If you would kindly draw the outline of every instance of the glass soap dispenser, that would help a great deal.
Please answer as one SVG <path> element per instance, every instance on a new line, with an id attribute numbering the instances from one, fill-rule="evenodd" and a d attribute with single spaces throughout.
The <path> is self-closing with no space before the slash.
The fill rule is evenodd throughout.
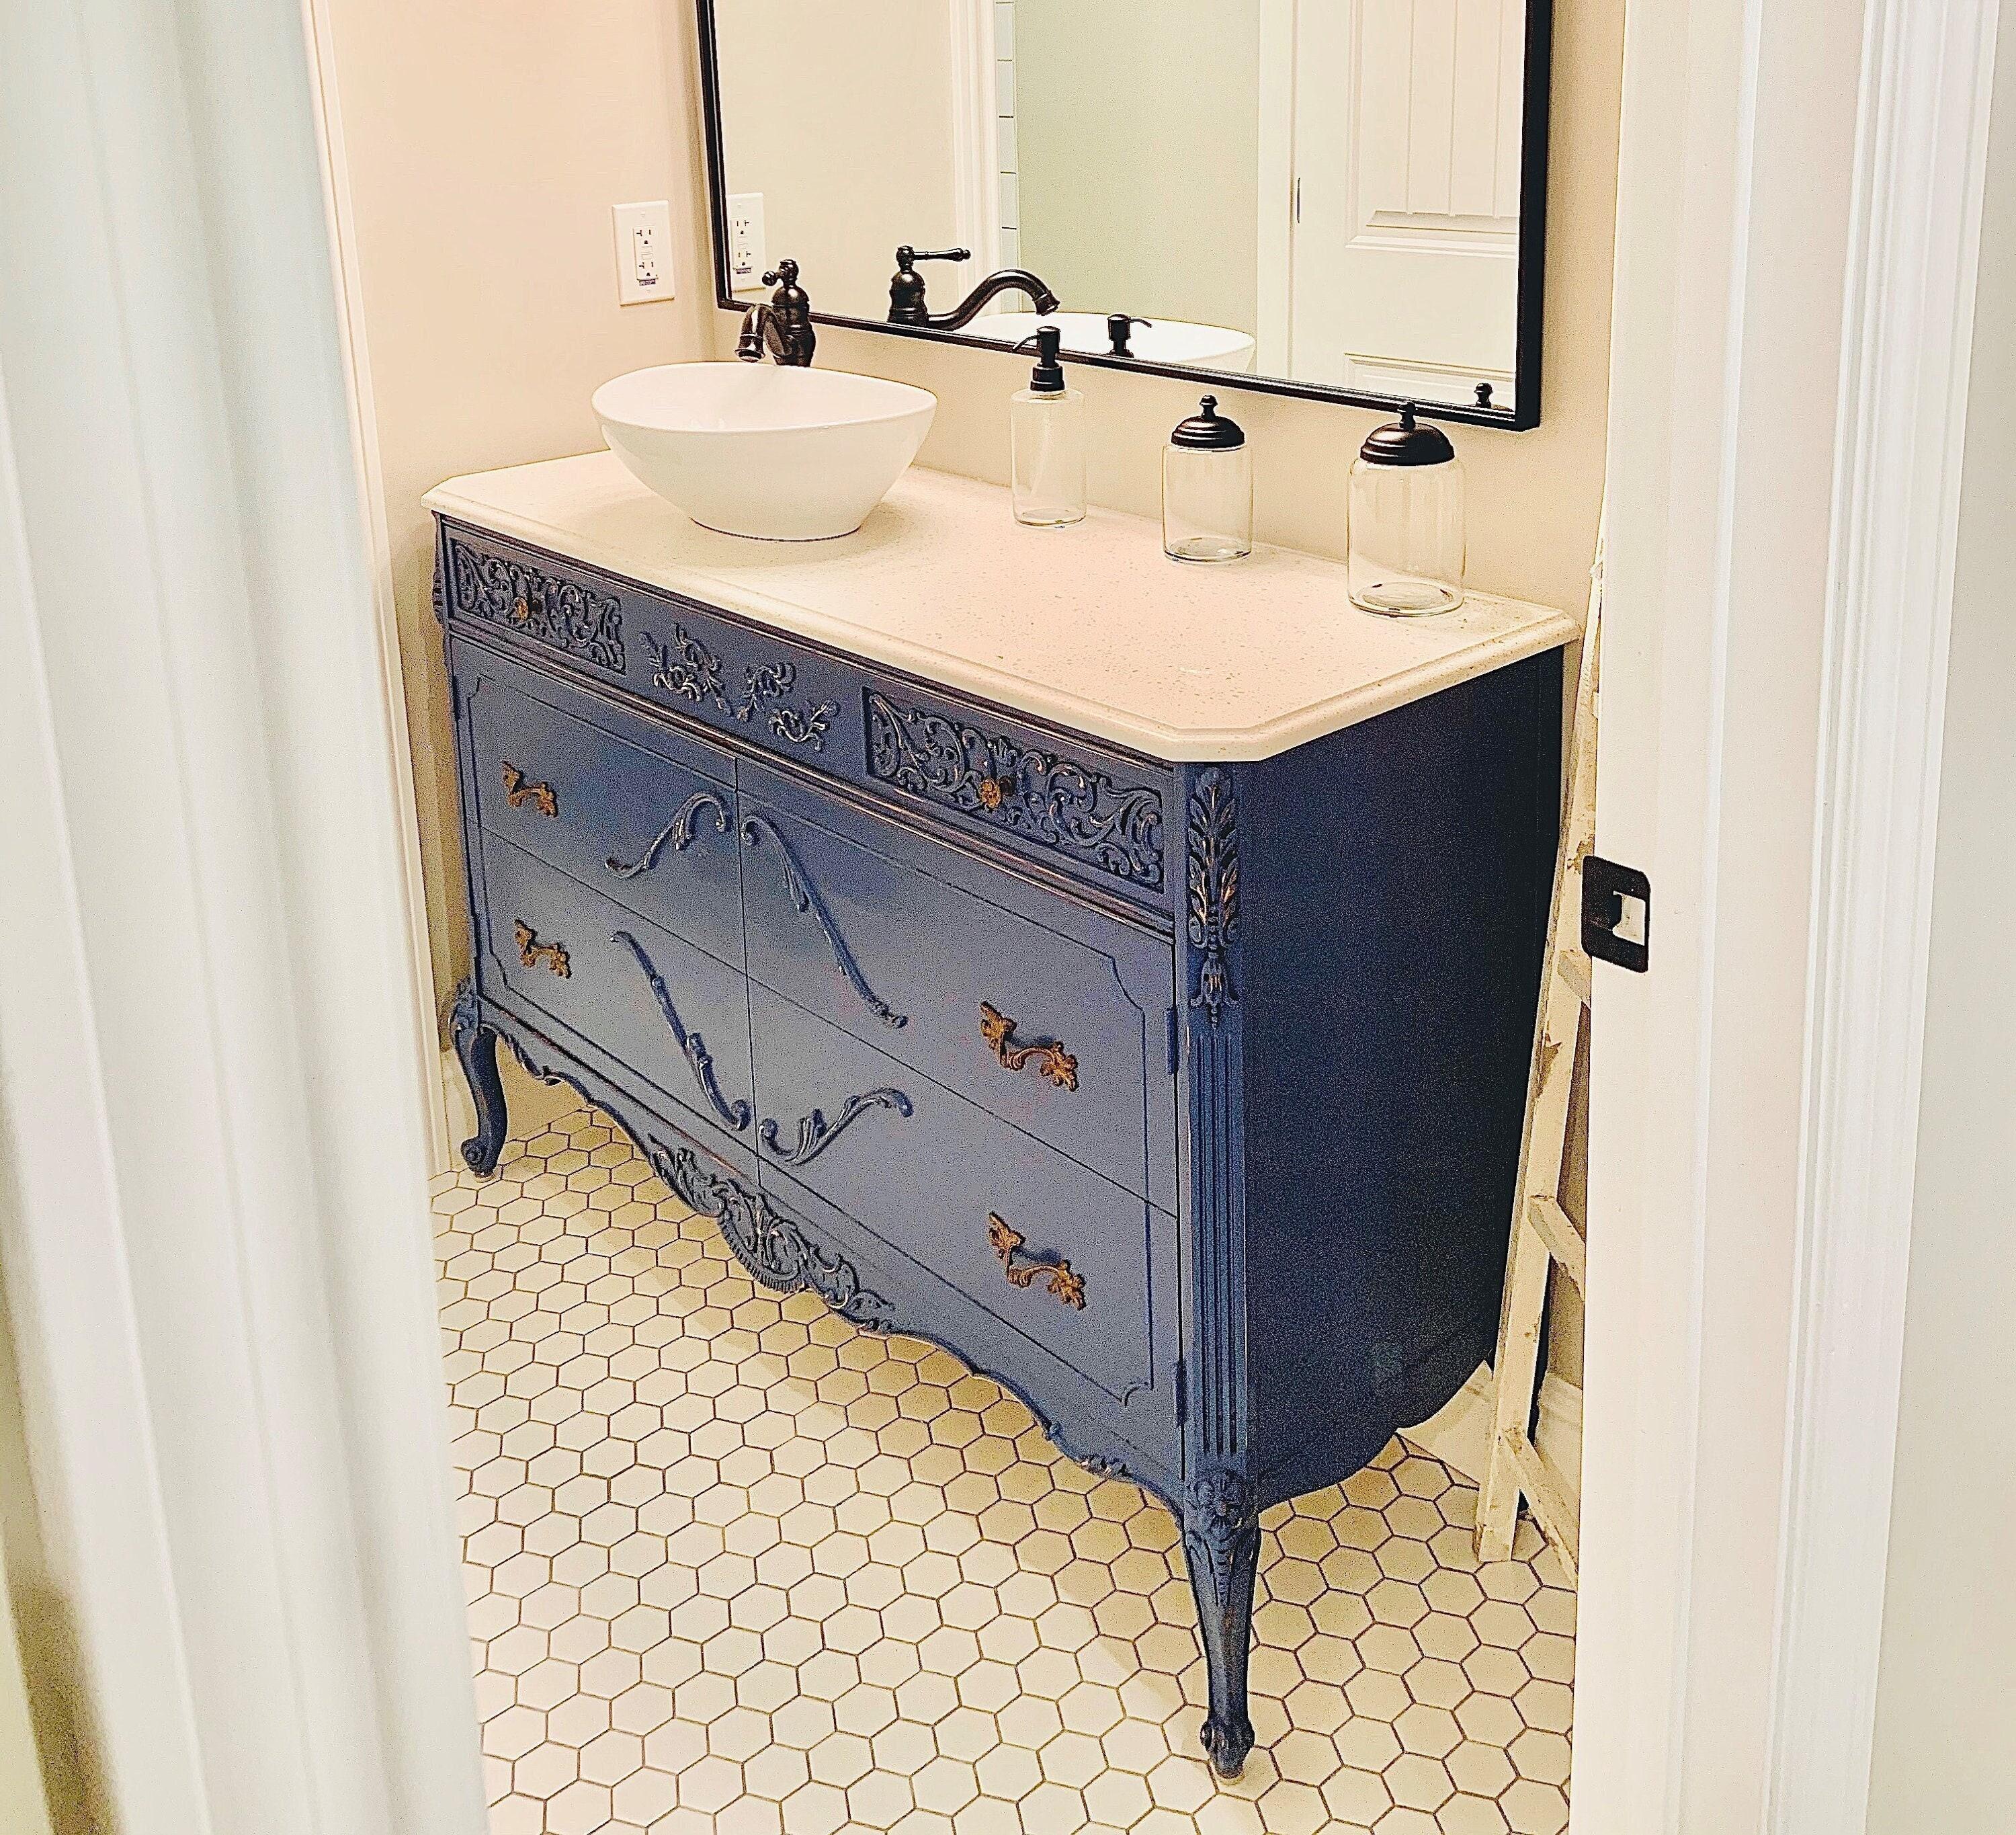
<path id="1" fill-rule="evenodd" d="M 1378 427 L 1366 438 L 1349 478 L 1348 590 L 1352 602 L 1363 610 L 1389 615 L 1415 615 L 1452 610 L 1463 604 L 1466 548 L 1464 473 L 1451 442 L 1440 428 L 1417 423 L 1416 405 L 1407 403 L 1399 421 Z"/>
<path id="2" fill-rule="evenodd" d="M 1018 350 L 1034 342 L 1038 355 L 1028 386 L 1010 398 L 1012 501 L 1017 521 L 1034 527 L 1055 527 L 1080 523 L 1086 515 L 1086 461 L 1082 391 L 1067 387 L 1060 357 L 1061 332 L 1056 326 L 1042 326 Z"/>
<path id="3" fill-rule="evenodd" d="M 1164 454 L 1163 515 L 1165 553 L 1179 561 L 1208 562 L 1229 561 L 1250 555 L 1253 546 L 1254 491 L 1252 459 L 1241 427 L 1218 413 L 1215 396 L 1203 396 L 1198 413 L 1174 428 Z"/>

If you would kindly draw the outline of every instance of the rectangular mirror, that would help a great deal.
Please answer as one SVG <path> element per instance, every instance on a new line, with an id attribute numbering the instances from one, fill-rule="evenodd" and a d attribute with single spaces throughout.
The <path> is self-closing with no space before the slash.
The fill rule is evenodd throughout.
<path id="1" fill-rule="evenodd" d="M 719 301 L 733 308 L 769 297 L 762 276 L 783 257 L 797 260 L 817 321 L 999 347 L 1028 337 L 1053 294 L 1067 357 L 1378 408 L 1415 399 L 1442 418 L 1523 429 L 1539 421 L 1543 223 L 1551 0 L 698 0 Z M 1021 281 L 989 296 L 985 282 L 1006 272 Z"/>

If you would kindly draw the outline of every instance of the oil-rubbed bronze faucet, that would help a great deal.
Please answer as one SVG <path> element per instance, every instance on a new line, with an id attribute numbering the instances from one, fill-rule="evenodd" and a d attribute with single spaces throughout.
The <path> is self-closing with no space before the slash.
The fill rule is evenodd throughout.
<path id="1" fill-rule="evenodd" d="M 752 305 L 744 317 L 736 354 L 740 361 L 760 363 L 767 351 L 779 366 L 811 367 L 817 343 L 808 295 L 797 283 L 801 268 L 794 259 L 780 259 L 775 271 L 764 274 L 763 283 L 776 289 L 770 301 Z"/>
<path id="2" fill-rule="evenodd" d="M 896 250 L 898 271 L 891 279 L 889 323 L 942 330 L 958 330 L 970 323 L 988 303 L 1004 292 L 1019 291 L 1028 296 L 1038 314 L 1045 316 L 1057 311 L 1060 303 L 1054 292 L 1035 275 L 1021 268 L 999 270 L 988 276 L 959 306 L 947 314 L 931 315 L 926 303 L 926 279 L 916 270 L 916 261 L 935 260 L 962 262 L 970 259 L 970 251 L 963 248 L 922 252 L 905 243 Z"/>

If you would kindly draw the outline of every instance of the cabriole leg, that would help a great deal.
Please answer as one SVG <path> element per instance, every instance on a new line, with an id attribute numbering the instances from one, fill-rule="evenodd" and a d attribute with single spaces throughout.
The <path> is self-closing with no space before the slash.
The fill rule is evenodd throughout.
<path id="1" fill-rule="evenodd" d="M 1238 1776 L 1255 1740 L 1247 1704 L 1247 1678 L 1255 1584 L 1261 1541 L 1255 1496 L 1248 1481 L 1234 1472 L 1214 1472 L 1197 1479 L 1187 1493 L 1183 1526 L 1186 1557 L 1199 1617 L 1208 1673 L 1209 1711 L 1202 1739 L 1218 1775 L 1229 1779 Z"/>
<path id="2" fill-rule="evenodd" d="M 495 1169 L 508 1134 L 507 1103 L 497 1062 L 498 1033 L 484 1022 L 480 1003 L 471 983 L 465 982 L 458 991 L 452 1020 L 452 1040 L 471 1092 L 477 1117 L 477 1132 L 462 1144 L 460 1151 L 466 1163 L 480 1176 L 488 1177 Z"/>

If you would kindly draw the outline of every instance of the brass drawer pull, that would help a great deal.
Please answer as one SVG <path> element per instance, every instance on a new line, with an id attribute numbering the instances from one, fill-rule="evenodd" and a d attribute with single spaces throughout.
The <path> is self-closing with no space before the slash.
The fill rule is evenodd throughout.
<path id="1" fill-rule="evenodd" d="M 988 1220 L 988 1240 L 1010 1285 L 1026 1289 L 1040 1281 L 1043 1289 L 1064 1305 L 1082 1311 L 1086 1303 L 1084 1278 L 1072 1269 L 1067 1260 L 1031 1257 L 1021 1255 L 1026 1239 L 996 1213 L 989 1213 Z"/>
<path id="2" fill-rule="evenodd" d="M 533 928 L 521 920 L 514 921 L 513 936 L 522 964 L 527 968 L 538 967 L 542 962 L 557 977 L 563 979 L 571 978 L 571 962 L 567 949 L 560 943 L 540 943 Z"/>
<path id="3" fill-rule="evenodd" d="M 538 813 L 548 817 L 558 817 L 557 799 L 551 787 L 544 782 L 528 781 L 520 770 L 507 760 L 502 762 L 502 777 L 508 806 L 516 809 L 530 803 Z"/>
<path id="4" fill-rule="evenodd" d="M 994 1052 L 1003 1068 L 1017 1072 L 1033 1062 L 1040 1075 L 1057 1086 L 1074 1092 L 1078 1087 L 1077 1059 L 1057 1041 L 1036 1045 L 1016 1045 L 1010 1042 L 1016 1022 L 987 1003 L 981 1003 L 980 1031 L 983 1040 Z"/>

